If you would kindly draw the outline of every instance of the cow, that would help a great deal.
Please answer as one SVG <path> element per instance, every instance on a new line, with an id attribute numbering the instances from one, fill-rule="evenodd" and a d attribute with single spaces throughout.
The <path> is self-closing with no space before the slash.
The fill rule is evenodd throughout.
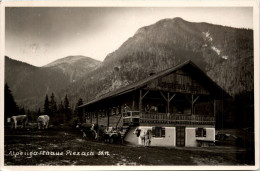
<path id="1" fill-rule="evenodd" d="M 49 123 L 50 117 L 47 115 L 40 115 L 37 120 L 38 125 L 38 129 L 42 129 L 40 128 L 45 129 L 46 128 L 47 130 Z"/>
<path id="2" fill-rule="evenodd" d="M 21 124 L 21 128 L 25 127 L 28 123 L 28 116 L 26 115 L 18 115 L 16 116 L 12 116 L 11 119 L 11 124 L 12 126 L 11 127 L 15 129 L 16 129 L 18 124 Z"/>
<path id="3" fill-rule="evenodd" d="M 133 133 L 134 134 L 138 135 L 136 136 L 140 138 L 143 145 L 146 146 L 150 146 L 151 142 L 152 132 L 150 129 L 146 131 L 144 129 L 140 129 L 136 128 Z"/>

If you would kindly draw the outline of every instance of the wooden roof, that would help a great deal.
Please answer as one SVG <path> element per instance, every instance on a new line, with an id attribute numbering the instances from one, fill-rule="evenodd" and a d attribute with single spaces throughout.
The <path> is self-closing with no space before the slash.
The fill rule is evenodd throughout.
<path id="1" fill-rule="evenodd" d="M 156 79 L 170 74 L 178 70 L 179 69 L 183 68 L 194 77 L 197 77 L 198 80 L 203 81 L 203 82 L 209 89 L 211 93 L 212 94 L 213 94 L 215 98 L 221 99 L 226 98 L 231 96 L 227 93 L 210 78 L 209 78 L 205 72 L 204 72 L 196 65 L 190 60 L 188 60 L 178 65 L 165 70 L 161 71 L 146 78 L 124 87 L 115 90 L 107 93 L 87 103 L 80 106 L 78 107 L 82 107 L 90 105 L 99 102 L 114 98 L 115 97 L 132 92 L 146 86 L 148 84 L 152 81 Z"/>

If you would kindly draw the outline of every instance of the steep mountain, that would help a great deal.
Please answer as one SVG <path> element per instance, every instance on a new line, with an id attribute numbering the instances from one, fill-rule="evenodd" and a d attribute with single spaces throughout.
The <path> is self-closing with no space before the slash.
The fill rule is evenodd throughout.
<path id="1" fill-rule="evenodd" d="M 80 97 L 87 101 L 105 93 L 147 77 L 150 72 L 157 72 L 175 65 L 190 59 L 198 65 L 203 70 L 215 81 L 229 93 L 233 96 L 244 91 L 253 91 L 253 31 L 249 29 L 243 29 L 228 27 L 206 23 L 195 23 L 186 21 L 179 18 L 161 20 L 154 24 L 139 29 L 135 34 L 122 44 L 120 48 L 108 55 L 100 67 L 96 70 L 83 77 L 81 81 L 70 86 L 65 90 L 60 92 L 60 94 L 68 93 L 71 99 L 75 102 Z"/>
<path id="2" fill-rule="evenodd" d="M 71 83 L 76 81 L 81 77 L 87 73 L 91 71 L 96 69 L 100 64 L 101 62 L 88 57 L 82 56 L 70 56 L 60 59 L 57 60 L 51 63 L 44 66 L 45 68 L 49 68 L 56 69 L 60 71 L 70 78 L 70 81 Z"/>
<path id="3" fill-rule="evenodd" d="M 71 56 L 69 57 L 63 58 L 47 65 L 43 67 L 38 67 L 6 57 L 5 58 L 5 81 L 9 86 L 13 93 L 15 99 L 19 106 L 23 106 L 27 108 L 36 110 L 43 105 L 44 98 L 46 94 L 56 93 L 68 86 L 73 80 L 75 80 L 84 74 L 94 69 L 98 66 L 99 62 L 90 58 L 85 57 L 81 56 Z"/>
<path id="4" fill-rule="evenodd" d="M 55 92 L 61 89 L 66 87 L 69 83 L 69 78 L 62 73 L 54 69 L 48 68 L 37 67 L 18 61 L 12 59 L 8 57 L 5 57 L 5 81 L 9 86 L 13 93 L 15 99 L 19 106 L 23 106 L 27 108 L 34 109 L 38 106 L 39 103 L 43 104 L 44 96 L 48 93 Z"/>

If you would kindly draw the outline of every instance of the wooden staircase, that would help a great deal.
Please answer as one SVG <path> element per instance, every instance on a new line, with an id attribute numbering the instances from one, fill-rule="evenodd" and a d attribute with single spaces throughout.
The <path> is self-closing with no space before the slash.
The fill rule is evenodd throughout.
<path id="1" fill-rule="evenodd" d="M 121 135 L 122 139 L 124 139 L 128 132 L 130 128 L 130 126 L 123 126 L 123 131 L 122 129 Z"/>

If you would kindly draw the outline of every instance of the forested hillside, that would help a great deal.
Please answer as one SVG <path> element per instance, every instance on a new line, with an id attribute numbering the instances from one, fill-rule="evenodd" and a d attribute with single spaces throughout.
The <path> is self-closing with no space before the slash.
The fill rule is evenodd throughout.
<path id="1" fill-rule="evenodd" d="M 69 56 L 43 67 L 36 67 L 29 64 L 14 60 L 8 57 L 5 57 L 5 81 L 9 86 L 12 90 L 15 99 L 19 106 L 23 106 L 32 110 L 38 110 L 39 107 L 43 105 L 46 94 L 56 93 L 67 87 L 71 83 L 75 82 L 82 74 L 86 74 L 92 70 L 96 69 L 100 63 L 100 62 L 90 58 L 81 56 L 79 57 Z M 56 97 L 59 99 L 65 97 L 65 95 L 61 97 Z"/>
<path id="2" fill-rule="evenodd" d="M 167 68 L 171 67 L 187 60 L 191 60 L 201 68 L 215 81 L 228 92 L 232 96 L 244 91 L 253 91 L 253 31 L 248 29 L 240 29 L 205 23 L 194 23 L 188 22 L 180 18 L 162 20 L 152 25 L 140 28 L 133 37 L 129 38 L 120 48 L 108 55 L 102 64 L 101 67 L 85 76 L 79 82 L 69 86 L 62 94 L 68 92 L 72 99 L 80 95 L 86 101 L 90 100 L 100 95 L 144 78 L 148 76 L 150 72 L 157 72 Z"/>

